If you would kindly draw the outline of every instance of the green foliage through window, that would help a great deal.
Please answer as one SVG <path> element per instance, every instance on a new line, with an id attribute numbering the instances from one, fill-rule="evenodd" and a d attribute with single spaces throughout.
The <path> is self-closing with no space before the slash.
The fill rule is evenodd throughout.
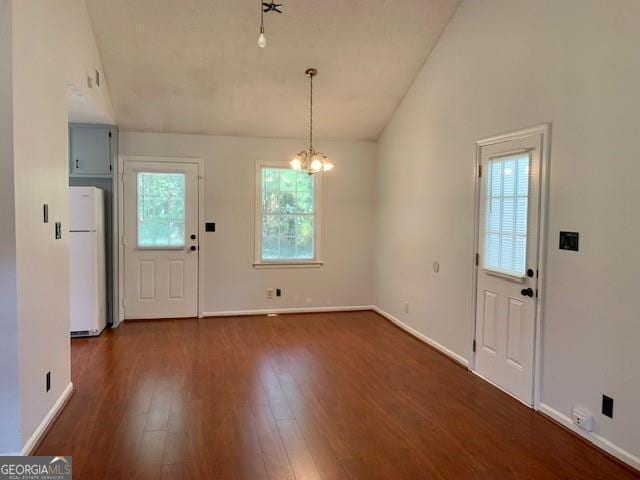
<path id="1" fill-rule="evenodd" d="M 185 229 L 185 175 L 180 173 L 137 172 L 137 199 L 138 247 L 180 247 L 185 245 L 184 233 Z"/>
<path id="2" fill-rule="evenodd" d="M 309 260 L 315 257 L 314 235 L 315 229 L 315 203 L 314 178 L 303 172 L 297 172 L 289 168 L 271 167 L 262 167 L 261 172 L 261 207 L 262 211 L 261 252 L 262 259 L 267 261 L 280 260 Z"/>

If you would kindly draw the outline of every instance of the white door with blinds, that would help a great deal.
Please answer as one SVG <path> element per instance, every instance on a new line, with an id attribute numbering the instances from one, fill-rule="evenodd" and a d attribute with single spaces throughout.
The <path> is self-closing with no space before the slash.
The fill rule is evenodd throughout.
<path id="1" fill-rule="evenodd" d="M 542 134 L 480 146 L 480 174 L 477 272 L 475 372 L 527 404 L 533 405 L 534 361 L 537 299 L 538 237 L 540 217 L 540 170 Z"/>
<path id="2" fill-rule="evenodd" d="M 198 165 L 192 163 L 141 161 L 125 161 L 123 178 L 124 248 L 124 319 L 143 319 L 196 317 L 198 313 Z"/>

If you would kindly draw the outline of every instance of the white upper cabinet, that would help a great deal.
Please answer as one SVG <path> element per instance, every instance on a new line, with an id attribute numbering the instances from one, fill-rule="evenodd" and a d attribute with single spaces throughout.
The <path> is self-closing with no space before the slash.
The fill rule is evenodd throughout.
<path id="1" fill-rule="evenodd" d="M 79 177 L 111 177 L 114 157 L 117 153 L 117 127 L 108 125 L 78 124 L 69 124 L 70 176 Z"/>

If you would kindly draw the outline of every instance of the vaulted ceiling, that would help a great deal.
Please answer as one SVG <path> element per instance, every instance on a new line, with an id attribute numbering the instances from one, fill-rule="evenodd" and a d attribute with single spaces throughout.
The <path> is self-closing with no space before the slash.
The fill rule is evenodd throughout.
<path id="1" fill-rule="evenodd" d="M 284 14 L 270 13 L 264 17 L 268 45 L 264 50 L 257 47 L 260 16 L 260 0 L 87 0 L 118 124 L 124 130 L 274 137 L 303 137 L 307 135 L 308 83 L 303 71 L 311 65 L 319 69 L 315 84 L 314 131 L 319 138 L 345 140 L 376 140 L 437 41 L 461 0 L 281 0 Z"/>

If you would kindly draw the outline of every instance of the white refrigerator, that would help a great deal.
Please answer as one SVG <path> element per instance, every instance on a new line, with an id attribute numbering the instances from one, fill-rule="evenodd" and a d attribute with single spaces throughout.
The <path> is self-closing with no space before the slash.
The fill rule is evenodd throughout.
<path id="1" fill-rule="evenodd" d="M 106 326 L 106 272 L 105 249 L 104 216 L 104 191 L 94 187 L 72 187 L 70 187 L 70 227 L 69 231 L 70 265 L 70 330 L 72 336 L 98 336 Z"/>

